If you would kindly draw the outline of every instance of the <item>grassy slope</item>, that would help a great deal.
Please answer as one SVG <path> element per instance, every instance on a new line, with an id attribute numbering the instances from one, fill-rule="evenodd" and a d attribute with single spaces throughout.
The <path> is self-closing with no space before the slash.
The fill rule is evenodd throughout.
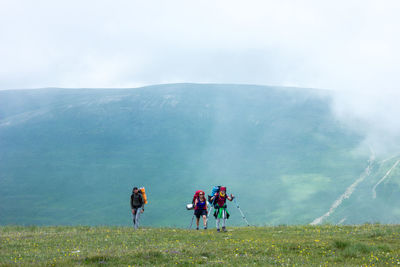
<path id="1" fill-rule="evenodd" d="M 0 92 L 0 203 L 0 224 L 18 224 L 55 225 L 64 224 L 103 225 L 129 225 L 131 221 L 129 207 L 129 195 L 133 185 L 146 185 L 150 200 L 143 223 L 150 226 L 185 226 L 187 222 L 180 219 L 188 214 L 184 208 L 196 189 L 210 190 L 213 184 L 228 185 L 228 191 L 237 195 L 242 207 L 253 224 L 305 224 L 326 212 L 331 204 L 359 175 L 366 166 L 367 155 L 357 155 L 352 153 L 362 139 L 343 128 L 330 112 L 330 95 L 317 90 L 236 85 L 205 85 L 179 84 L 124 90 L 78 90 L 52 89 Z M 233 214 L 231 224 L 241 224 L 240 217 Z"/>
<path id="2" fill-rule="evenodd" d="M 110 265 L 114 266 L 159 265 L 170 266 L 175 264 L 184 265 L 200 264 L 215 265 L 291 265 L 322 266 L 340 265 L 353 266 L 392 265 L 400 264 L 400 226 L 392 225 L 330 226 L 287 226 L 248 228 L 230 228 L 227 233 L 218 233 L 213 229 L 201 231 L 161 228 L 148 228 L 135 231 L 129 227 L 22 227 L 12 226 L 0 227 L 0 265 L 55 265 L 59 266 L 82 265 Z"/>
<path id="3" fill-rule="evenodd" d="M 384 161 L 377 161 L 373 166 L 371 173 L 357 188 L 351 197 L 344 202 L 326 222 L 336 223 L 343 219 L 345 223 L 362 223 L 366 221 L 374 223 L 375 222 L 398 223 L 400 216 L 400 207 L 397 205 L 392 205 L 392 203 L 400 203 L 400 166 L 396 165 L 391 172 L 387 173 L 400 158 L 398 155 L 392 158 Z M 384 176 L 385 178 L 376 188 L 376 198 L 373 197 L 373 188 Z"/>

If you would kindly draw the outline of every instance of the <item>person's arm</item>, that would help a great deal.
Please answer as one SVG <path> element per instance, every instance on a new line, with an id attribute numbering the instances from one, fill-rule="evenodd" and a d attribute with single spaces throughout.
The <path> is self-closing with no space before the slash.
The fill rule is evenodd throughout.
<path id="1" fill-rule="evenodd" d="M 231 194 L 230 198 L 228 195 L 227 198 L 228 200 L 232 201 L 234 198 L 235 197 Z"/>
<path id="2" fill-rule="evenodd" d="M 199 200 L 197 199 L 199 198 L 196 198 L 194 203 L 194 207 L 196 207 Z"/>

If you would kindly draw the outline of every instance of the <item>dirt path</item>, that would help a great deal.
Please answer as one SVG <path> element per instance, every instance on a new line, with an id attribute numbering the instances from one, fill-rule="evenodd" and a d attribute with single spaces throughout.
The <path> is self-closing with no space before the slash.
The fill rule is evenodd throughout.
<path id="1" fill-rule="evenodd" d="M 350 197 L 358 185 L 360 183 L 367 177 L 371 174 L 372 166 L 375 160 L 375 155 L 373 151 L 371 149 L 371 154 L 370 158 L 368 162 L 368 165 L 364 171 L 361 175 L 354 183 L 350 185 L 340 197 L 334 201 L 329 210 L 329 211 L 320 217 L 316 218 L 313 222 L 310 223 L 310 225 L 316 225 L 320 224 L 328 217 L 340 206 L 344 199 L 346 199 Z"/>
<path id="2" fill-rule="evenodd" d="M 400 160 L 397 160 L 394 164 L 380 180 L 375 185 L 372 189 L 372 195 L 373 199 L 375 199 L 377 195 L 376 194 L 376 190 L 377 186 L 385 180 L 393 170 L 394 169 L 395 169 L 398 164 L 399 164 Z"/>

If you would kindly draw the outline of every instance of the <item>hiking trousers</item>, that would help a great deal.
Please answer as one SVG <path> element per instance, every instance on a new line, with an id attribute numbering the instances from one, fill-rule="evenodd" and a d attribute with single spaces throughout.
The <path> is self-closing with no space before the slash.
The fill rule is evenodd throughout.
<path id="1" fill-rule="evenodd" d="M 135 210 L 135 214 L 133 216 L 133 220 L 134 228 L 137 229 L 138 229 L 139 226 L 139 222 L 142 208 L 138 208 L 136 209 Z"/>
<path id="2" fill-rule="evenodd" d="M 222 227 L 224 228 L 226 227 L 226 223 L 227 215 L 226 209 L 223 209 L 222 214 L 222 218 L 218 217 L 220 216 L 217 216 L 216 221 L 216 225 L 217 229 L 220 229 L 220 220 L 222 219 Z"/>

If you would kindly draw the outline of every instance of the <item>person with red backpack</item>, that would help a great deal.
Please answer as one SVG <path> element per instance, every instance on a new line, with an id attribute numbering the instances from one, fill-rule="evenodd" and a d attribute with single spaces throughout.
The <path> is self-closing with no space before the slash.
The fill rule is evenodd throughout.
<path id="1" fill-rule="evenodd" d="M 228 219 L 230 215 L 228 211 L 227 210 L 226 200 L 232 201 L 235 197 L 231 194 L 229 197 L 226 193 L 226 187 L 221 186 L 219 190 L 211 199 L 215 205 L 214 204 L 215 211 L 214 216 L 216 219 L 216 223 L 217 231 L 220 232 L 220 219 L 222 219 L 222 229 L 225 233 L 226 231 L 226 219 Z"/>
<path id="2" fill-rule="evenodd" d="M 206 200 L 204 191 L 199 190 L 199 191 L 196 192 L 197 198 L 195 195 L 194 204 L 194 214 L 196 217 L 196 226 L 197 224 L 196 230 L 199 230 L 199 225 L 200 217 L 204 218 L 203 219 L 204 230 L 205 229 L 207 229 L 207 200 Z"/>

